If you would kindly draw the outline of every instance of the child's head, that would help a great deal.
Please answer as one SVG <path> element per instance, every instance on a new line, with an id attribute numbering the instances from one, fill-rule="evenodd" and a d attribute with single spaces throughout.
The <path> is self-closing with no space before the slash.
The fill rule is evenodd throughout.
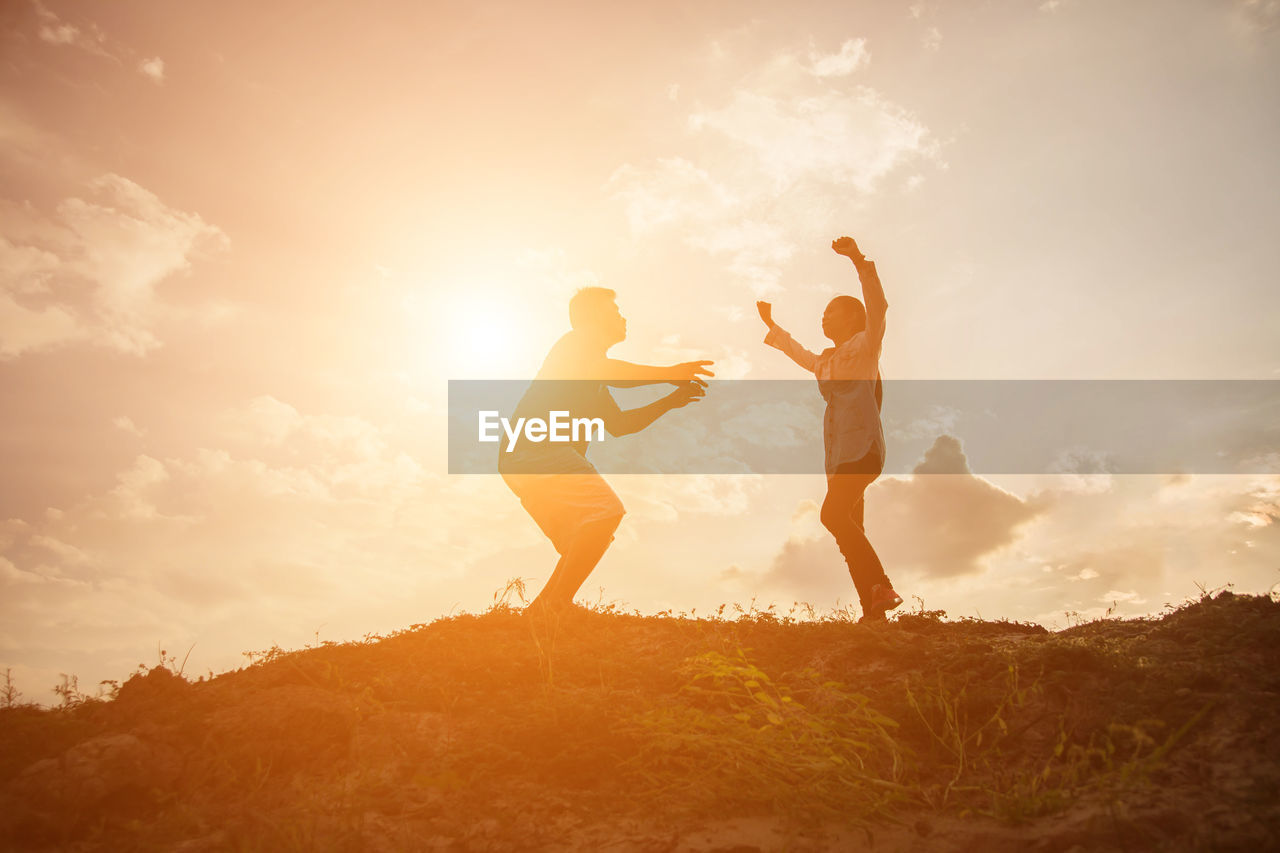
<path id="1" fill-rule="evenodd" d="M 840 295 L 831 300 L 825 309 L 822 319 L 822 330 L 825 336 L 838 345 L 864 330 L 866 326 L 866 311 L 862 301 L 850 295 Z"/>

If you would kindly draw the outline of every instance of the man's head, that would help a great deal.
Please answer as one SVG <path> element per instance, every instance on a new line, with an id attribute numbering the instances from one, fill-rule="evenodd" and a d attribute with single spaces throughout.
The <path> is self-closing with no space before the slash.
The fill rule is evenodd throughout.
<path id="1" fill-rule="evenodd" d="M 822 328 L 824 335 L 838 345 L 866 328 L 866 312 L 863 303 L 855 297 L 848 295 L 840 295 L 831 300 L 825 309 L 822 319 Z"/>
<path id="2" fill-rule="evenodd" d="M 601 287 L 585 287 L 577 291 L 569 302 L 569 314 L 572 328 L 599 340 L 607 346 L 611 346 L 625 339 L 626 335 L 626 322 L 616 304 L 616 292 L 610 289 Z"/>

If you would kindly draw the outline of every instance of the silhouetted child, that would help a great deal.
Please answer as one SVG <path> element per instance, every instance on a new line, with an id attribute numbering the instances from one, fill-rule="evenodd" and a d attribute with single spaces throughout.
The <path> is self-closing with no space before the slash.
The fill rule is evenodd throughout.
<path id="1" fill-rule="evenodd" d="M 816 374 L 820 391 L 827 403 L 824 418 L 825 469 L 829 487 L 821 509 L 821 521 L 835 538 L 859 595 L 864 621 L 885 620 L 885 612 L 902 604 L 864 530 L 864 492 L 883 470 L 886 452 L 880 415 L 881 387 L 878 364 L 885 330 L 887 302 L 873 262 L 865 258 L 851 237 L 842 237 L 832 242 L 833 251 L 852 260 L 862 285 L 866 306 L 853 296 L 838 295 L 827 305 L 822 318 L 822 331 L 835 345 L 816 354 L 802 347 L 772 319 L 772 305 L 757 301 L 759 313 L 769 330 L 763 342 L 784 352 L 803 368 Z"/>

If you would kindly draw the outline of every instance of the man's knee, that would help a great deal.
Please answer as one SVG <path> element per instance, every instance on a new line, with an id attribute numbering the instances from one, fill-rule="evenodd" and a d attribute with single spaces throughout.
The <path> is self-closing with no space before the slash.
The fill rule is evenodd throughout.
<path id="1" fill-rule="evenodd" d="M 616 513 L 605 517 L 587 522 L 583 527 L 599 535 L 611 537 L 618 527 L 625 514 L 625 510 L 619 509 Z"/>
<path id="2" fill-rule="evenodd" d="M 625 514 L 625 510 L 619 508 L 616 514 L 604 519 L 603 526 L 606 526 L 612 534 L 619 526 Z"/>

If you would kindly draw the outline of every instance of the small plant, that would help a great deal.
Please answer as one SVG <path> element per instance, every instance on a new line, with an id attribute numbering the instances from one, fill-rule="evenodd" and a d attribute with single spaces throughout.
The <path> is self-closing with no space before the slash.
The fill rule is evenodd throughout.
<path id="1" fill-rule="evenodd" d="M 12 708 L 19 704 L 18 701 L 22 693 L 16 687 L 13 680 L 11 668 L 6 668 L 4 678 L 3 684 L 0 688 L 0 708 Z"/>
<path id="2" fill-rule="evenodd" d="M 1217 587 L 1210 589 L 1204 584 L 1198 581 L 1192 581 L 1200 593 L 1198 601 L 1203 602 L 1211 600 L 1217 597 L 1224 592 L 1229 592 L 1234 588 L 1234 584 L 1229 582 Z"/>
<path id="3" fill-rule="evenodd" d="M 1021 822 L 1060 810 L 1086 790 L 1105 791 L 1113 797 L 1149 784 L 1151 775 L 1166 763 L 1167 756 L 1204 717 L 1213 706 L 1210 702 L 1175 731 L 1158 744 L 1154 734 L 1167 725 L 1160 719 L 1146 719 L 1130 724 L 1113 722 L 1091 736 L 1086 743 L 1073 743 L 1060 717 L 1059 732 L 1053 752 L 1040 770 L 1018 774 L 1002 790 L 992 791 L 993 809 L 996 815 L 1012 822 Z"/>
<path id="4" fill-rule="evenodd" d="M 514 593 L 521 605 L 527 604 L 525 579 L 520 577 L 516 577 L 507 581 L 503 589 L 493 592 L 493 604 L 490 609 L 494 610 L 511 608 L 509 600 Z"/>
<path id="5" fill-rule="evenodd" d="M 1038 681 L 1024 687 L 1016 662 L 1007 663 L 1004 684 L 990 702 L 976 702 L 970 694 L 968 681 L 957 687 L 948 686 L 940 673 L 936 682 L 907 688 L 907 700 L 927 732 L 939 755 L 938 765 L 944 779 L 935 791 L 922 787 L 922 792 L 931 805 L 940 809 L 947 805 L 951 794 L 967 776 L 988 772 L 1001 744 L 1010 734 L 1009 718 L 1011 714 L 1026 705 L 1039 688 Z"/>
<path id="6" fill-rule="evenodd" d="M 61 699 L 61 708 L 71 708 L 89 701 L 93 698 L 83 693 L 78 689 L 78 676 L 61 673 L 62 683 L 51 688 Z"/>
<path id="7" fill-rule="evenodd" d="M 265 665 L 285 657 L 290 653 L 280 647 L 274 643 L 269 649 L 261 651 L 246 651 L 241 654 L 248 659 L 250 665 Z"/>

